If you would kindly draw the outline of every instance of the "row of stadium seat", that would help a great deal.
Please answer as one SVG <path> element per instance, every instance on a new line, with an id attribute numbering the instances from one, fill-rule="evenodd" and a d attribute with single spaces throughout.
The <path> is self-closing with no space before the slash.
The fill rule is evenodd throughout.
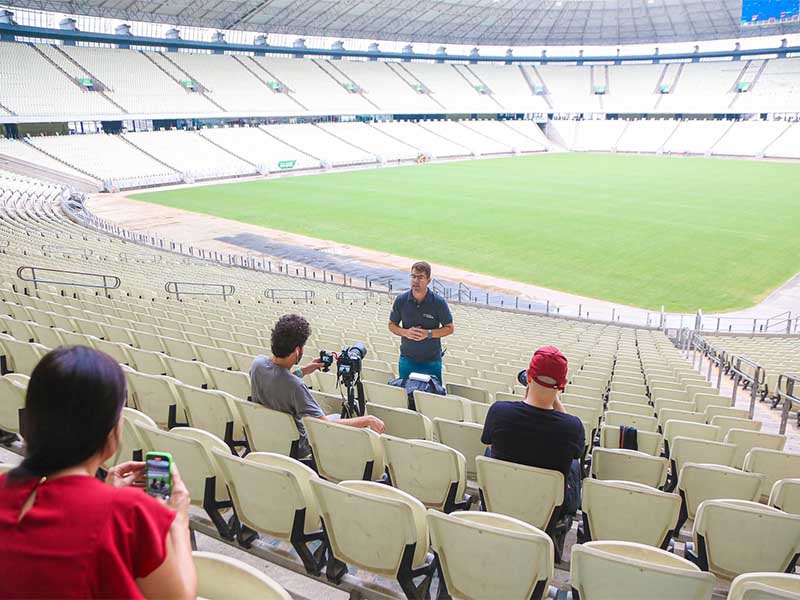
<path id="1" fill-rule="evenodd" d="M 793 112 L 799 92 L 797 58 L 706 62 L 592 66 L 405 63 L 283 58 L 123 49 L 29 43 L 1 42 L 0 54 L 5 60 L 0 75 L 0 103 L 19 116 L 149 117 L 168 118 L 321 114 L 460 114 L 523 113 L 712 114 Z M 748 85 L 745 93 L 738 93 L 740 82 Z"/>

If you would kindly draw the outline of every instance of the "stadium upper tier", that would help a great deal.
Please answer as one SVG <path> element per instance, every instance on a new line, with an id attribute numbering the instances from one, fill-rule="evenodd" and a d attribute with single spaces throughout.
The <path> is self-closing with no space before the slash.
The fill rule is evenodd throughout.
<path id="1" fill-rule="evenodd" d="M 222 55 L 12 42 L 0 42 L 0 121 L 37 119 L 68 120 L 155 118 L 389 114 L 485 114 L 514 112 L 537 113 L 709 114 L 796 112 L 800 106 L 800 58 L 792 58 L 611 65 L 523 65 L 329 60 L 321 58 L 295 59 L 251 56 L 240 54 Z"/>
<path id="2" fill-rule="evenodd" d="M 375 166 L 413 161 L 423 156 L 433 159 L 467 158 L 559 150 L 706 155 L 800 159 L 800 123 L 777 121 L 742 121 L 656 119 L 646 120 L 551 120 L 544 131 L 531 120 L 435 120 L 415 121 L 341 122 L 264 125 L 256 127 L 217 127 L 188 131 L 176 130 L 124 133 L 120 135 L 99 134 L 31 137 L 21 141 L 0 139 L 0 160 L 8 160 L 60 181 L 79 179 L 95 189 L 124 189 L 273 173 L 358 166 Z"/>

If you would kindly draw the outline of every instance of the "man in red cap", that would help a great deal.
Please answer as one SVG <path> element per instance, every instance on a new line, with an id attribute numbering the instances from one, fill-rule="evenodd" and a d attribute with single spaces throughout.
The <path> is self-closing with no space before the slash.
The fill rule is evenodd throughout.
<path id="1" fill-rule="evenodd" d="M 558 397 L 558 393 L 563 390 L 567 382 L 567 359 L 557 348 L 550 346 L 538 349 L 534 354 L 527 371 L 527 392 L 523 401 L 501 401 L 493 403 L 487 414 L 481 439 L 484 444 L 491 445 L 491 457 L 530 466 L 559 471 L 564 475 L 566 488 L 563 514 L 577 510 L 580 498 L 580 465 L 577 459 L 581 458 L 584 447 L 584 428 L 579 418 L 566 413 Z"/>

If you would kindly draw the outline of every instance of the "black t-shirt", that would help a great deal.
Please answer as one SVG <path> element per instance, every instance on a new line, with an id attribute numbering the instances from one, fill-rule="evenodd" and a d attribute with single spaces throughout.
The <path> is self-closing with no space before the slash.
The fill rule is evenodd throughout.
<path id="1" fill-rule="evenodd" d="M 491 405 L 486 418 L 481 440 L 485 444 L 491 444 L 491 456 L 498 459 L 540 468 L 560 471 L 566 480 L 572 460 L 582 457 L 585 442 L 583 425 L 578 417 L 557 411 L 538 408 L 521 401 L 499 401 Z"/>
<path id="2" fill-rule="evenodd" d="M 410 290 L 400 295 L 395 299 L 389 319 L 392 323 L 400 325 L 404 328 L 409 328 L 417 326 L 427 330 L 432 330 L 453 323 L 453 318 L 446 300 L 428 288 L 425 298 L 418 304 Z M 417 341 L 401 338 L 401 356 L 416 362 L 430 362 L 442 359 L 441 348 L 441 340 L 437 338 L 425 339 Z"/>

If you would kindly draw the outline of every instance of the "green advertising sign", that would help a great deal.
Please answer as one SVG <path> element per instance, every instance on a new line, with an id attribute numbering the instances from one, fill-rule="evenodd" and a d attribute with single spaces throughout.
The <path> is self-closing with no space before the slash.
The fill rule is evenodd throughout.
<path id="1" fill-rule="evenodd" d="M 79 78 L 78 80 L 81 85 L 85 87 L 92 87 L 94 84 L 93 79 L 89 78 Z"/>
<path id="2" fill-rule="evenodd" d="M 296 163 L 296 160 L 284 160 L 278 162 L 278 167 L 281 169 L 293 169 Z"/>

